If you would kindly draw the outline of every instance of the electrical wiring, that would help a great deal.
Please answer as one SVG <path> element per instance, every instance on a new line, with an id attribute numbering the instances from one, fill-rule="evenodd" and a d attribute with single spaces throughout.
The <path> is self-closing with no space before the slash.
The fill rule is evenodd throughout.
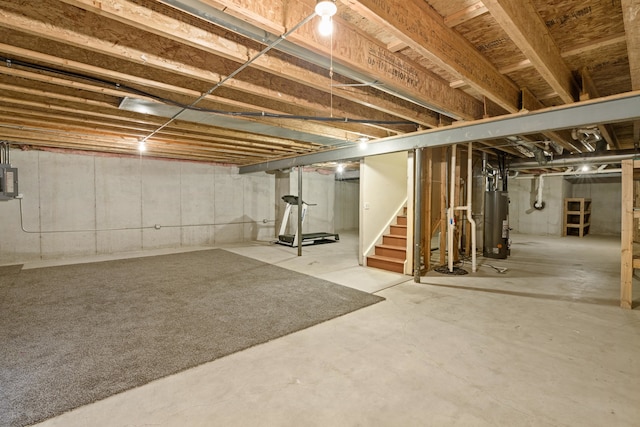
<path id="1" fill-rule="evenodd" d="M 148 226 L 128 227 L 111 228 L 89 229 L 48 230 L 29 230 L 25 229 L 24 222 L 23 206 L 22 202 L 23 196 L 15 198 L 19 199 L 19 210 L 21 230 L 25 233 L 32 234 L 49 234 L 72 233 L 100 232 L 113 231 L 142 230 L 152 229 L 159 230 L 163 228 L 183 228 L 192 227 L 215 226 L 226 225 L 249 224 L 258 224 L 258 221 L 240 221 L 217 223 L 188 224 L 174 225 L 164 225 L 156 224 Z M 275 223 L 275 220 L 262 219 L 261 224 Z"/>
<path id="2" fill-rule="evenodd" d="M 56 68 L 0 56 L 0 61 L 5 63 L 7 67 L 13 67 L 17 66 L 29 69 L 86 81 L 116 89 L 128 93 L 152 99 L 161 103 L 185 109 L 190 110 L 219 115 L 239 117 L 290 119 L 295 120 L 329 122 L 351 123 L 356 124 L 387 125 L 416 125 L 415 123 L 404 120 L 380 120 L 354 119 L 346 117 L 322 117 L 303 115 L 292 115 L 263 112 L 235 111 L 228 111 L 215 109 L 211 109 L 185 104 L 124 84 L 100 78 L 60 69 Z"/>

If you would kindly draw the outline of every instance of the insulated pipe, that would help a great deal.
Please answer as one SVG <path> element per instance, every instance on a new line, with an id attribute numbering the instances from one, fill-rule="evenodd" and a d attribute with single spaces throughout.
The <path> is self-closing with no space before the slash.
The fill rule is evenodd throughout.
<path id="1" fill-rule="evenodd" d="M 416 148 L 414 151 L 414 169 L 415 173 L 414 178 L 414 186 L 415 190 L 413 215 L 414 233 L 414 283 L 420 283 L 421 265 L 421 243 L 422 201 L 422 148 Z"/>
<path id="2" fill-rule="evenodd" d="M 472 161 L 472 142 L 469 142 L 468 145 L 467 174 L 467 206 L 466 204 L 467 220 L 469 221 L 471 229 L 471 244 L 472 266 L 472 272 L 476 272 L 477 268 L 476 249 L 476 223 L 472 216 L 472 189 L 473 185 L 472 178 L 473 180 Z"/>
<path id="3" fill-rule="evenodd" d="M 447 245 L 448 267 L 449 272 L 453 274 L 453 247 L 454 241 L 453 237 L 454 227 L 454 209 L 455 187 L 456 151 L 457 144 L 453 144 L 452 146 L 451 159 L 450 190 L 449 206 L 447 210 Z"/>

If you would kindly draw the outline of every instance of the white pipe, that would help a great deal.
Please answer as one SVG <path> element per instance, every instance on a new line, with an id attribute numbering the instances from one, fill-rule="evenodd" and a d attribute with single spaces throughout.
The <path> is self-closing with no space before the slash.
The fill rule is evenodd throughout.
<path id="1" fill-rule="evenodd" d="M 472 216 L 472 192 L 473 182 L 472 159 L 472 142 L 468 142 L 467 177 L 467 204 L 466 206 L 467 216 L 471 229 L 471 244 L 472 266 L 472 272 L 476 272 L 477 268 L 476 251 L 476 223 Z"/>
<path id="2" fill-rule="evenodd" d="M 539 174 L 538 184 L 537 195 L 536 199 L 534 203 L 534 208 L 539 209 L 543 207 L 542 195 L 543 191 L 543 182 L 544 176 L 547 174 L 541 174 L 540 176 Z"/>
<path id="3" fill-rule="evenodd" d="M 447 210 L 447 243 L 448 269 L 451 274 L 453 271 L 453 247 L 454 241 L 453 237 L 454 229 L 454 206 L 455 188 L 456 150 L 457 144 L 453 144 L 452 149 L 451 158 L 450 189 L 449 207 Z"/>

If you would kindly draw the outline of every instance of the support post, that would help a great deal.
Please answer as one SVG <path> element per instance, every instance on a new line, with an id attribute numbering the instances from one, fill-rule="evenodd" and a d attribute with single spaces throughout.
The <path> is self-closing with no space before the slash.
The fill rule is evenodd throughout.
<path id="1" fill-rule="evenodd" d="M 454 269 L 453 262 L 454 264 L 454 231 L 455 213 L 454 209 L 455 205 L 455 197 L 456 193 L 455 189 L 456 171 L 456 150 L 457 144 L 453 144 L 451 147 L 451 161 L 450 180 L 449 184 L 450 188 L 450 192 L 449 205 L 447 211 L 447 253 L 448 269 L 451 274 Z"/>
<path id="2" fill-rule="evenodd" d="M 302 166 L 298 166 L 298 216 L 296 236 L 297 242 L 297 256 L 302 256 L 302 224 L 303 220 L 302 203 Z"/>
<path id="3" fill-rule="evenodd" d="M 473 217 L 472 207 L 473 181 L 472 145 L 472 141 L 468 143 L 467 184 L 467 219 L 470 225 L 471 237 L 471 245 L 472 267 L 472 272 L 476 272 L 477 268 L 476 251 L 476 223 Z"/>
<path id="4" fill-rule="evenodd" d="M 414 227 L 414 255 L 413 259 L 414 267 L 414 283 L 420 283 L 421 269 L 421 263 L 420 259 L 421 251 L 421 236 L 422 232 L 421 228 L 422 222 L 422 155 L 423 148 L 416 148 L 414 151 L 414 213 L 413 217 Z"/>
<path id="5" fill-rule="evenodd" d="M 439 243 L 440 255 L 439 264 L 444 265 L 446 261 L 446 250 L 448 229 L 447 218 L 447 162 L 447 147 L 441 147 L 440 164 L 440 245 Z"/>
<path id="6" fill-rule="evenodd" d="M 634 160 L 624 160 L 622 163 L 622 172 L 621 195 L 622 203 L 621 240 L 621 277 L 620 304 L 621 308 L 632 309 L 633 258 L 633 251 L 634 195 Z"/>

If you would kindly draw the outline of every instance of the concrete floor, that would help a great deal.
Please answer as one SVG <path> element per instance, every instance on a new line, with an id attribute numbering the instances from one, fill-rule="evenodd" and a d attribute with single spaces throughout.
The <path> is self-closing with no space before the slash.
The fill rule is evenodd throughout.
<path id="1" fill-rule="evenodd" d="M 592 236 L 563 238 L 513 235 L 512 256 L 507 260 L 479 259 L 480 267 L 476 274 L 453 277 L 432 272 L 415 285 L 410 277 L 359 267 L 356 260 L 357 237 L 341 235 L 341 243 L 306 247 L 302 258 L 295 257 L 296 249 L 264 244 L 239 245 L 229 248 L 235 252 L 383 296 L 386 301 L 290 335 L 100 401 L 46 421 L 39 426 L 481 426 L 640 426 L 640 310 L 619 310 L 619 239 Z M 508 268 L 503 274 L 492 267 Z"/>

